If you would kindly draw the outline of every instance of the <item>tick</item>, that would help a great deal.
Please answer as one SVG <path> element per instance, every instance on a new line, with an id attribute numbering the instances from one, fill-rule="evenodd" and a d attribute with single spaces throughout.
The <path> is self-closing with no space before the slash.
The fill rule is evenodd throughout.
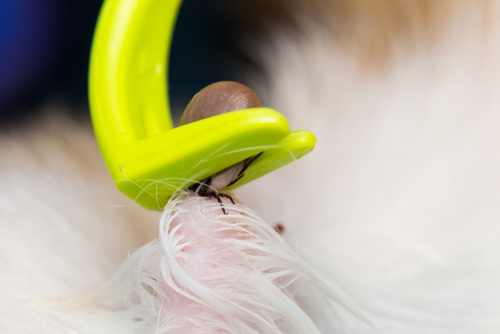
<path id="1" fill-rule="evenodd" d="M 203 119 L 232 111 L 262 107 L 261 103 L 256 94 L 248 87 L 239 83 L 226 81 L 212 84 L 206 87 L 196 94 L 186 108 L 181 118 L 179 125 L 183 125 Z M 196 194 L 203 197 L 212 197 L 216 199 L 221 206 L 223 213 L 227 215 L 221 197 L 228 198 L 234 205 L 235 203 L 231 196 L 223 193 L 219 193 L 218 190 L 234 184 L 240 180 L 244 175 L 245 171 L 253 161 L 259 157 L 263 152 L 255 156 L 235 164 L 191 186 L 189 189 Z"/>

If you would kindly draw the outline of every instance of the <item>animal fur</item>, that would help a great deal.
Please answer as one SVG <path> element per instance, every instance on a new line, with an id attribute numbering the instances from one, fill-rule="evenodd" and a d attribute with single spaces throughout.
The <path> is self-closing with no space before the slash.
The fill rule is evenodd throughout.
<path id="1" fill-rule="evenodd" d="M 310 129 L 319 139 L 314 153 L 237 191 L 238 197 L 271 224 L 281 223 L 286 228 L 283 237 L 307 262 L 328 275 L 385 333 L 498 333 L 500 329 L 500 246 L 500 177 L 500 5 L 494 1 L 383 1 L 341 0 L 276 2 L 268 1 L 267 17 L 286 12 L 284 24 L 270 25 L 267 39 L 248 39 L 253 57 L 264 67 L 265 76 L 251 77 L 252 86 L 265 105 L 280 111 L 289 119 L 292 129 Z M 101 160 L 88 122 L 51 114 L 28 126 L 3 132 L 0 142 L 0 269 L 0 333 L 51 332 L 114 333 L 143 332 L 145 328 L 125 326 L 111 306 L 89 302 L 100 290 L 102 300 L 113 300 L 99 289 L 114 292 L 110 279 L 130 252 L 158 236 L 159 215 L 134 207 L 115 190 Z M 365 327 L 358 332 L 374 330 Z"/>

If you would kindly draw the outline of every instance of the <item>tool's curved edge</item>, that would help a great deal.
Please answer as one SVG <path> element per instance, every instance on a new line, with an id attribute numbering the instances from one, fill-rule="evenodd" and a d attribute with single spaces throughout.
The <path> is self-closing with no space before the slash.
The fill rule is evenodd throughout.
<path id="1" fill-rule="evenodd" d="M 228 161 L 237 162 L 262 152 L 264 153 L 252 163 L 245 172 L 245 176 L 235 184 L 223 190 L 231 190 L 235 189 L 299 159 L 311 152 L 315 148 L 316 139 L 312 132 L 301 130 L 290 133 L 283 139 L 275 144 L 250 147 L 243 148 L 239 155 L 226 154 L 203 161 L 197 167 L 197 175 L 193 174 L 193 178 L 178 177 L 145 179 L 145 180 L 124 179 L 116 181 L 117 186 L 123 193 L 127 194 L 135 201 L 148 209 L 161 210 L 167 202 L 170 196 L 176 192 L 185 189 L 198 180 L 214 174 L 213 166 L 222 163 L 225 167 Z M 172 171 L 170 175 L 176 175 Z M 172 166 L 165 166 L 166 169 Z M 171 165 L 175 168 L 176 164 Z M 222 157 L 220 161 L 216 160 Z"/>
<path id="2" fill-rule="evenodd" d="M 285 138 L 270 148 L 263 151 L 263 154 L 250 164 L 245 172 L 245 176 L 243 178 L 233 185 L 224 189 L 225 190 L 233 190 L 252 181 L 278 169 L 301 158 L 309 153 L 314 149 L 317 139 L 311 132 L 305 130 L 293 131 Z"/>
<path id="3" fill-rule="evenodd" d="M 95 133 L 100 147 L 106 147 L 110 138 L 119 139 L 124 145 L 162 133 L 172 128 L 167 91 L 167 73 L 168 55 L 176 17 L 182 0 L 106 0 L 102 7 L 93 40 L 89 73 L 89 98 Z"/>
<path id="4" fill-rule="evenodd" d="M 118 146 L 114 154 L 121 155 L 124 163 L 120 165 L 108 166 L 117 185 L 120 190 L 138 203 L 149 208 L 161 209 L 171 195 L 177 191 L 187 189 L 190 185 L 251 156 L 273 147 L 289 135 L 289 127 L 285 118 L 276 111 L 266 108 L 255 108 L 227 113 L 182 126 L 155 137 L 147 139 L 120 151 Z"/>

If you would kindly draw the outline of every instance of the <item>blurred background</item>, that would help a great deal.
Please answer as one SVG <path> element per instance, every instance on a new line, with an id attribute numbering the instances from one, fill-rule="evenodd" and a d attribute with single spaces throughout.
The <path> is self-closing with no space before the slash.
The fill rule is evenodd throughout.
<path id="1" fill-rule="evenodd" d="M 102 2 L 101 0 L 72 1 L 58 0 L 31 1 L 27 0 L 0 0 L 0 124 L 8 124 L 9 121 L 32 116 L 40 105 L 52 101 L 61 101 L 70 106 L 69 112 L 81 114 L 88 113 L 87 86 L 87 72 L 93 32 Z M 241 36 L 259 33 L 249 27 L 240 14 L 249 12 L 250 1 L 240 0 L 236 1 L 222 0 L 184 0 L 175 29 L 169 67 L 169 91 L 171 103 L 174 110 L 182 110 L 196 92 L 205 86 L 216 81 L 227 80 L 246 82 L 241 73 L 247 71 L 259 71 L 258 67 L 245 57 L 242 47 Z"/>

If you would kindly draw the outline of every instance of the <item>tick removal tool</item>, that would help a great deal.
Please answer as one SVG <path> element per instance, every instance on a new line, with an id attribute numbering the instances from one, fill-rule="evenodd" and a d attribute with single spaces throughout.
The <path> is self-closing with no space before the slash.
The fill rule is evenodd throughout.
<path id="1" fill-rule="evenodd" d="M 93 41 L 90 64 L 89 85 L 91 116 L 97 140 L 103 157 L 117 187 L 120 191 L 145 208 L 161 210 L 174 193 L 191 188 L 197 190 L 216 174 L 239 164 L 239 173 L 233 173 L 234 179 L 219 186 L 224 190 L 232 190 L 288 164 L 312 151 L 317 140 L 311 132 L 303 130 L 291 132 L 286 118 L 276 111 L 249 103 L 243 110 L 220 110 L 174 128 L 171 120 L 167 90 L 167 63 L 176 18 L 182 0 L 106 0 L 102 7 Z"/>

